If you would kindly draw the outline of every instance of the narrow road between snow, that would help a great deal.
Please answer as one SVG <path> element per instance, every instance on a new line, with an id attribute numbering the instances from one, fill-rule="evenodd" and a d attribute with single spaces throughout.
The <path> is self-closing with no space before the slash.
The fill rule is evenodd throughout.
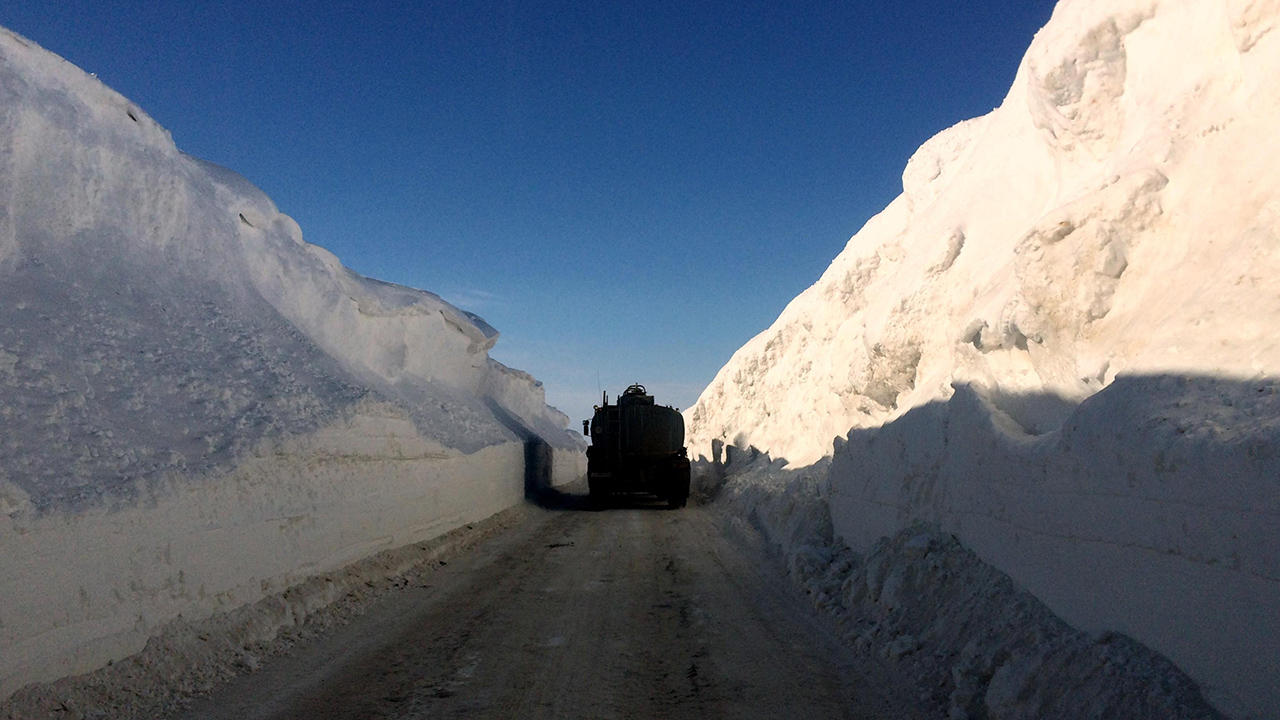
<path id="1" fill-rule="evenodd" d="M 430 575 L 424 587 L 403 588 L 381 599 L 366 614 L 292 654 L 266 663 L 258 673 L 238 678 L 190 708 L 183 720 L 472 717 L 487 718 L 774 718 L 908 718 L 921 716 L 914 704 L 897 693 L 886 668 L 859 658 L 835 639 L 834 626 L 810 608 L 773 558 L 750 542 L 728 539 L 716 514 L 701 508 L 621 507 L 590 513 L 581 499 L 570 495 L 561 509 L 526 509 L 516 526 L 485 541 Z"/>

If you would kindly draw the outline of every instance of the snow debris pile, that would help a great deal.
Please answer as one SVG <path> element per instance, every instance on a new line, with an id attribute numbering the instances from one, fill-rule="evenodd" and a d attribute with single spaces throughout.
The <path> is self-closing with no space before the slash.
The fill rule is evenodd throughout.
<path id="1" fill-rule="evenodd" d="M 802 467 L 830 457 L 829 493 L 833 531 L 859 553 L 921 521 L 947 532 L 1025 587 L 1076 628 L 1120 631 L 1165 654 L 1191 675 L 1217 707 L 1235 715 L 1280 716 L 1280 529 L 1275 478 L 1280 476 L 1280 409 L 1275 398 L 1280 362 L 1280 151 L 1280 3 L 1275 0 L 1063 0 L 1031 45 L 1001 106 L 942 132 L 916 151 L 903 173 L 903 193 L 856 234 L 819 280 L 787 306 L 775 324 L 738 351 L 686 415 L 692 453 L 709 459 L 724 447 L 754 448 Z"/>
<path id="2" fill-rule="evenodd" d="M 0 423 L 0 683 L 0 699 L 27 683 L 90 670 L 140 650 L 147 639 L 179 614 L 190 621 L 242 606 L 385 549 L 419 542 L 521 501 L 528 482 L 560 483 L 583 473 L 583 442 L 565 429 L 569 419 L 546 404 L 540 383 L 487 357 L 498 333 L 481 319 L 429 293 L 358 276 L 321 247 L 306 243 L 297 224 L 240 175 L 180 153 L 167 132 L 135 105 L 72 65 L 12 32 L 0 29 Z M 524 447 L 534 441 L 556 458 L 544 478 L 527 478 Z"/>
<path id="3" fill-rule="evenodd" d="M 859 652 L 880 656 L 914 679 L 922 700 L 935 706 L 939 717 L 1001 720 L 1100 717 L 1168 719 L 1222 717 L 1202 697 L 1195 683 L 1171 662 L 1127 636 L 1113 632 L 1085 633 L 1068 626 L 1026 590 L 961 546 L 955 537 L 920 525 L 878 540 L 864 553 L 854 552 L 833 534 L 824 496 L 825 463 L 791 471 L 763 454 L 729 463 L 729 481 L 718 498 L 731 511 L 730 522 L 749 522 L 753 530 L 782 549 L 791 578 L 805 590 L 816 609 L 833 615 L 845 639 Z"/>

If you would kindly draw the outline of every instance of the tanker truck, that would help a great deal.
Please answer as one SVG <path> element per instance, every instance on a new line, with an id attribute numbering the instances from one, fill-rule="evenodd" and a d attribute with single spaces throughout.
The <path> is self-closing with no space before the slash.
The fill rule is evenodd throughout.
<path id="1" fill-rule="evenodd" d="M 642 385 L 632 384 L 618 397 L 616 404 L 610 405 L 606 391 L 591 421 L 583 421 L 584 433 L 592 439 L 587 451 L 589 491 L 592 503 L 602 504 L 610 495 L 644 493 L 655 495 L 664 500 L 673 508 L 683 507 L 687 502 L 690 484 L 690 464 L 684 444 L 684 423 L 681 414 L 672 407 L 658 406 Z"/>

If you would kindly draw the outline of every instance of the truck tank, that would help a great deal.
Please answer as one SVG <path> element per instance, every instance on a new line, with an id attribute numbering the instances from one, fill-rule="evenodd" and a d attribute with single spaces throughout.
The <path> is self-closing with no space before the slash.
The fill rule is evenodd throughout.
<path id="1" fill-rule="evenodd" d="M 656 404 L 653 396 L 648 394 L 643 385 L 633 384 L 624 391 L 611 406 L 605 393 L 602 406 L 597 406 L 592 421 L 584 421 L 584 433 L 591 437 L 592 443 L 588 450 L 588 482 L 592 502 L 603 502 L 608 496 L 626 493 L 644 493 L 657 495 L 674 508 L 685 506 L 688 497 L 690 481 L 690 465 L 684 443 L 684 424 L 682 415 L 673 408 Z"/>

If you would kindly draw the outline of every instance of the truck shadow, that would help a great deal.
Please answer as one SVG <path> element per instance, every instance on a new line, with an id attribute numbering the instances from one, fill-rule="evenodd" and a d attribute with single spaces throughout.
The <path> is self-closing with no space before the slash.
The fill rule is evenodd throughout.
<path id="1" fill-rule="evenodd" d="M 548 442 L 491 398 L 486 398 L 485 403 L 498 421 L 521 440 L 524 450 L 524 496 L 527 501 L 544 509 L 575 511 L 589 511 L 597 509 L 591 503 L 584 487 L 578 492 L 566 491 L 553 485 L 554 469 L 554 449 Z"/>
<path id="2" fill-rule="evenodd" d="M 564 487 L 553 486 L 554 449 L 549 443 L 494 400 L 486 397 L 485 404 L 499 422 L 521 440 L 524 450 L 524 496 L 527 502 L 548 510 L 592 512 L 616 509 L 667 510 L 667 505 L 662 499 L 643 494 L 612 496 L 604 502 L 592 502 L 588 494 L 585 482 L 573 482 Z"/>

